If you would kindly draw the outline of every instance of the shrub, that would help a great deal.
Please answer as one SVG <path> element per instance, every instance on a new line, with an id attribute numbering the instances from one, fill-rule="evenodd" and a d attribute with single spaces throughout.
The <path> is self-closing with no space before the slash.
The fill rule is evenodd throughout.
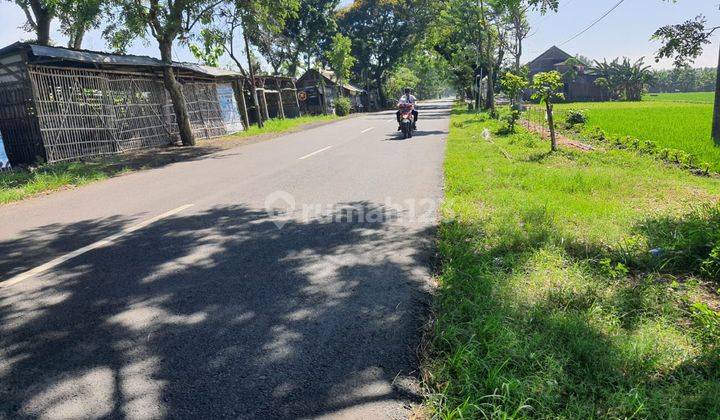
<path id="1" fill-rule="evenodd" d="M 345 116 L 349 114 L 351 107 L 351 103 L 349 99 L 344 97 L 340 97 L 335 102 L 335 112 L 337 116 Z"/>
<path id="2" fill-rule="evenodd" d="M 655 153 L 657 149 L 657 144 L 652 141 L 646 140 L 642 142 L 641 143 L 639 149 L 642 153 L 651 154 Z"/>
<path id="3" fill-rule="evenodd" d="M 714 345 L 720 337 L 720 312 L 715 311 L 705 303 L 701 302 L 696 302 L 690 306 L 691 319 L 696 328 L 696 332 L 699 337 L 698 338 L 707 345 Z"/>
<path id="4" fill-rule="evenodd" d="M 720 281 L 720 223 L 720 206 L 706 205 L 698 208 L 690 213 L 677 217 L 666 216 L 650 218 L 637 227 L 637 231 L 645 237 L 649 247 L 659 251 L 656 258 L 658 265 L 664 272 L 700 275 L 710 280 Z"/>
<path id="5" fill-rule="evenodd" d="M 711 251 L 709 255 L 703 262 L 701 266 L 702 274 L 715 281 L 720 283 L 720 243 L 718 243 Z"/>
<path id="6" fill-rule="evenodd" d="M 511 106 L 508 113 L 503 115 L 502 119 L 506 125 L 504 131 L 508 133 L 515 133 L 515 126 L 517 122 L 520 118 L 521 114 L 520 110 L 515 107 Z"/>
<path id="7" fill-rule="evenodd" d="M 587 120 L 586 112 L 584 110 L 574 109 L 568 109 L 566 117 L 566 123 L 569 128 L 577 124 L 586 124 Z"/>

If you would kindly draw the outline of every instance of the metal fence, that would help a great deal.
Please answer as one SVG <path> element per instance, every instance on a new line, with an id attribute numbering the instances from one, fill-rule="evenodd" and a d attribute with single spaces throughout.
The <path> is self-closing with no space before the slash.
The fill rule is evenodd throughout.
<path id="1" fill-rule="evenodd" d="M 546 109 L 541 106 L 537 106 L 527 105 L 522 115 L 522 123 L 525 128 L 529 130 L 537 133 L 544 139 L 550 139 L 550 132 L 548 126 Z"/>

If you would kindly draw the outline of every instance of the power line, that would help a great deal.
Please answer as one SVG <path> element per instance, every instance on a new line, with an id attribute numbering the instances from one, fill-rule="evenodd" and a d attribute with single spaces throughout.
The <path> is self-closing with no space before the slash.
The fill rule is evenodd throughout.
<path id="1" fill-rule="evenodd" d="M 546 12 L 541 18 L 538 22 L 529 25 L 532 27 L 536 27 L 548 19 L 548 18 L 557 14 L 557 12 L 554 12 L 552 16 L 550 12 Z M 574 0 L 566 0 L 566 1 L 559 4 L 558 10 L 562 10 L 570 5 Z M 533 35 L 538 33 L 539 29 L 533 33 Z"/>
<path id="2" fill-rule="evenodd" d="M 559 44 L 558 46 L 562 46 L 572 41 L 580 36 L 592 28 L 606 17 L 621 5 L 626 0 L 619 0 L 614 6 L 593 22 L 587 27 L 573 36 L 569 39 Z"/>

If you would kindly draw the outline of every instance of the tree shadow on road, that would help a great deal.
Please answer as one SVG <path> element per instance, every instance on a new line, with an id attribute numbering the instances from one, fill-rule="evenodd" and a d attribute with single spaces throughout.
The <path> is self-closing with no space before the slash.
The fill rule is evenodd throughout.
<path id="1" fill-rule="evenodd" d="M 393 224 L 389 209 L 364 201 L 347 205 L 382 216 L 373 223 L 325 218 L 308 221 L 290 220 L 280 230 L 266 212 L 241 206 L 220 207 L 165 219 L 106 246 L 68 261 L 50 273 L 0 290 L 0 413 L 7 416 L 94 417 L 218 417 L 251 418 L 330 416 L 348 408 L 365 409 L 364 415 L 392 415 L 398 404 L 382 405 L 394 400 L 411 401 L 419 399 L 412 380 L 417 363 L 415 352 L 428 303 L 427 269 L 432 251 L 433 228 Z M 92 226 L 56 226 L 58 232 L 84 232 L 96 236 L 123 222 L 109 219 Z M 32 248 L 32 234 L 24 245 Z"/>

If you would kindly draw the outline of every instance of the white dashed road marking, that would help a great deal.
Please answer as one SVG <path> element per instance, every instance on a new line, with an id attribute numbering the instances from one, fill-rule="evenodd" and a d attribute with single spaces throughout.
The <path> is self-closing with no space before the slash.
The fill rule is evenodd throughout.
<path id="1" fill-rule="evenodd" d="M 327 150 L 333 147 L 334 146 L 328 146 L 324 148 L 323 148 L 308 154 L 297 159 L 302 160 L 303 160 L 317 154 Z"/>
<path id="2" fill-rule="evenodd" d="M 176 214 L 192 206 L 192 204 L 187 204 L 123 229 L 118 233 L 56 258 L 35 268 L 19 274 L 1 283 L 0 288 L 4 287 L 8 287 L 49 270 L 73 258 L 93 250 L 110 244 L 120 238 L 160 220 Z"/>

